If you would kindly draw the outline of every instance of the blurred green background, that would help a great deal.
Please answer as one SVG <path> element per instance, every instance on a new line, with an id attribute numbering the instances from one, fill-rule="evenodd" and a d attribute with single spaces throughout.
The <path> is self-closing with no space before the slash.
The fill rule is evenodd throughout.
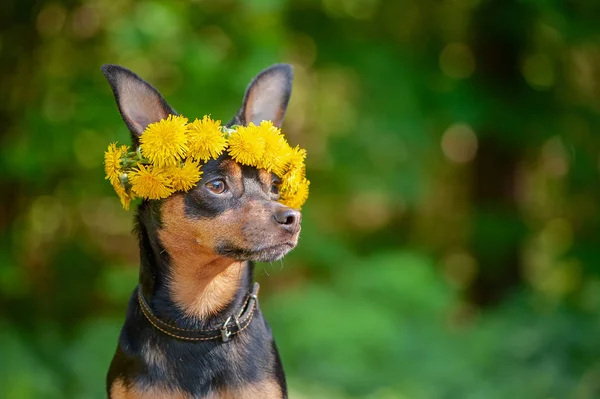
<path id="1" fill-rule="evenodd" d="M 262 307 L 275 332 L 293 398 L 472 399 L 531 398 L 600 398 L 600 2 L 593 0 L 365 0 L 137 1 L 130 0 L 8 1 L 0 3 L 0 166 L 0 398 L 103 398 L 104 380 L 124 316 L 127 299 L 136 283 L 138 251 L 132 232 L 132 214 L 124 211 L 102 172 L 103 152 L 109 142 L 130 140 L 99 66 L 107 62 L 125 65 L 155 85 L 177 110 L 190 118 L 207 114 L 227 121 L 239 107 L 246 84 L 261 69 L 279 61 L 294 64 L 296 77 L 284 129 L 291 143 L 305 146 L 312 193 L 304 209 L 303 233 L 298 248 L 281 262 L 257 266 L 257 278 L 262 284 Z"/>

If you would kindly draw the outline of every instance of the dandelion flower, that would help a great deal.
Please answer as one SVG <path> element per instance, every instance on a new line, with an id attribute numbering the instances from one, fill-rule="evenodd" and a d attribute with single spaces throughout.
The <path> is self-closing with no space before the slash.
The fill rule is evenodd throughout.
<path id="1" fill-rule="evenodd" d="M 257 132 L 263 137 L 267 135 L 272 134 L 278 135 L 281 134 L 280 129 L 273 125 L 272 121 L 263 120 L 257 127 Z"/>
<path id="2" fill-rule="evenodd" d="M 285 193 L 280 201 L 283 204 L 291 208 L 300 209 L 306 201 L 308 197 L 310 181 L 304 178 L 296 188 L 296 192 L 291 192 Z"/>
<path id="3" fill-rule="evenodd" d="M 305 178 L 306 170 L 304 164 L 300 164 L 289 170 L 282 176 L 281 175 L 282 181 L 281 190 L 285 192 L 296 192 L 299 186 Z"/>
<path id="4" fill-rule="evenodd" d="M 137 197 L 154 200 L 166 198 L 177 191 L 189 191 L 199 182 L 202 176 L 201 163 L 218 157 L 226 151 L 236 163 L 270 171 L 280 177 L 282 181 L 280 188 L 280 202 L 290 207 L 300 209 L 308 197 L 310 182 L 306 179 L 305 150 L 297 146 L 292 148 L 279 129 L 270 121 L 262 121 L 258 126 L 252 123 L 247 126 L 236 126 L 225 130 L 220 123 L 206 116 L 189 124 L 184 116 L 169 115 L 166 119 L 148 125 L 140 139 L 139 152 L 130 153 L 129 147 L 110 144 L 104 156 L 104 166 L 106 175 L 118 196 L 124 209 L 129 210 L 131 201 Z"/>
<path id="5" fill-rule="evenodd" d="M 212 158 L 218 158 L 224 150 L 227 144 L 227 140 L 221 130 L 220 125 L 220 121 L 216 121 L 205 115 L 201 121 L 197 119 L 188 125 L 188 155 L 197 160 L 207 161 Z"/>
<path id="6" fill-rule="evenodd" d="M 162 168 L 151 165 L 147 166 L 139 164 L 136 170 L 130 173 L 129 179 L 132 185 L 132 189 L 138 196 L 149 199 L 158 199 L 165 198 L 174 192 L 173 188 L 171 186 L 171 182 L 168 176 Z"/>
<path id="7" fill-rule="evenodd" d="M 159 167 L 174 166 L 186 156 L 187 147 L 186 124 L 188 119 L 182 116 L 170 115 L 167 118 L 155 123 L 149 124 L 140 138 L 140 148 L 143 155 L 153 164 Z"/>
<path id="8" fill-rule="evenodd" d="M 306 157 L 306 150 L 299 147 L 300 146 L 295 146 L 297 147 L 293 148 L 291 154 L 289 155 L 288 162 L 288 168 L 291 169 L 296 169 L 301 168 L 304 166 L 304 162 Z"/>
<path id="9" fill-rule="evenodd" d="M 287 170 L 281 177 L 282 179 L 282 184 L 281 186 L 282 192 L 295 193 L 299 188 L 305 179 L 306 171 L 306 167 L 304 163 L 304 160 L 306 156 L 306 151 L 297 146 L 292 150 L 288 157 Z"/>
<path id="10" fill-rule="evenodd" d="M 166 169 L 166 173 L 171 180 L 171 185 L 174 190 L 179 191 L 188 191 L 199 181 L 203 172 L 200 171 L 198 163 L 187 159 L 181 167 L 177 166 L 173 166 Z"/>
<path id="11" fill-rule="evenodd" d="M 261 160 L 257 165 L 258 168 L 265 169 L 270 172 L 274 172 L 277 176 L 282 176 L 285 170 L 285 166 L 288 164 L 293 151 L 287 142 L 279 129 L 274 126 L 271 121 L 262 121 L 259 127 L 259 133 L 263 138 L 265 142 L 265 149 L 264 154 Z"/>
<path id="12" fill-rule="evenodd" d="M 119 198 L 123 208 L 127 211 L 129 210 L 131 199 L 135 199 L 135 195 L 131 192 L 128 192 L 124 187 L 120 179 L 119 180 L 115 182 L 111 182 L 113 187 Z"/>
<path id="13" fill-rule="evenodd" d="M 265 148 L 265 141 L 263 137 L 259 135 L 259 128 L 252 123 L 247 126 L 241 126 L 237 127 L 236 132 L 232 133 L 228 141 L 229 147 L 229 153 L 233 160 L 244 165 L 256 166 L 263 156 Z"/>
<path id="14" fill-rule="evenodd" d="M 116 142 L 109 145 L 108 149 L 105 153 L 104 160 L 104 165 L 106 176 L 105 178 L 109 180 L 113 185 L 119 182 L 119 178 L 121 171 L 121 158 L 128 152 L 128 147 L 124 145 L 119 147 L 116 146 Z"/>

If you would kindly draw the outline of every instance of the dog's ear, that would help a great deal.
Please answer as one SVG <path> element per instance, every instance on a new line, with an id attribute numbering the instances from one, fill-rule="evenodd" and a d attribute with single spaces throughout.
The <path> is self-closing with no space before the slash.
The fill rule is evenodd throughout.
<path id="1" fill-rule="evenodd" d="M 123 67 L 116 65 L 107 64 L 100 68 L 106 77 L 112 89 L 120 112 L 124 121 L 132 134 L 134 144 L 137 144 L 141 135 L 147 126 L 152 123 L 157 122 L 165 118 L 170 114 L 176 114 L 156 89 L 133 72 Z"/>
<path id="2" fill-rule="evenodd" d="M 247 88 L 241 108 L 234 121 L 239 124 L 247 124 L 251 122 L 258 124 L 264 120 L 271 120 L 275 126 L 281 127 L 285 112 L 290 98 L 292 86 L 293 74 L 292 66 L 288 64 L 276 64 L 259 73 L 251 82 Z"/>

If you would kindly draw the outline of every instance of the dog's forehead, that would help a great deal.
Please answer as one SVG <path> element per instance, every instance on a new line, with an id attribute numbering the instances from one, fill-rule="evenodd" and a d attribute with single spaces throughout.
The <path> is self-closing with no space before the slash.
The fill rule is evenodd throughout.
<path id="1" fill-rule="evenodd" d="M 270 185 L 273 178 L 272 174 L 263 169 L 258 169 L 254 167 L 239 164 L 228 157 L 222 157 L 216 160 L 212 160 L 201 167 L 204 173 L 203 177 L 224 176 L 236 181 L 249 180 L 253 180 L 265 185 Z"/>
<path id="2" fill-rule="evenodd" d="M 237 179 L 241 179 L 243 175 L 243 169 L 241 165 L 229 158 L 225 158 L 217 161 L 215 166 L 216 170 L 220 174 L 226 175 L 232 178 Z"/>

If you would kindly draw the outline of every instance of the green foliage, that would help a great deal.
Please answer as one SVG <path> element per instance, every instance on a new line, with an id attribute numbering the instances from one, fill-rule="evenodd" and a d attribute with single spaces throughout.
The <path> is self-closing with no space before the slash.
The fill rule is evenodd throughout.
<path id="1" fill-rule="evenodd" d="M 261 69 L 275 62 L 292 62 L 297 78 L 283 130 L 290 142 L 308 149 L 307 167 L 312 191 L 303 213 L 303 230 L 299 247 L 282 262 L 258 267 L 262 304 L 278 342 L 294 398 L 364 398 L 441 399 L 562 398 L 587 399 L 600 397 L 600 287 L 599 90 L 600 10 L 596 1 L 497 1 L 367 0 L 141 1 L 37 2 L 29 0 L 0 4 L 0 85 L 4 94 L 0 106 L 0 190 L 4 194 L 0 211 L 0 398 L 104 398 L 104 378 L 116 344 L 128 297 L 137 282 L 138 249 L 132 233 L 131 215 L 123 211 L 102 172 L 102 154 L 109 142 L 130 140 L 99 67 L 104 63 L 122 63 L 155 85 L 178 111 L 189 117 L 209 114 L 226 122 L 235 114 L 248 81 Z"/>

